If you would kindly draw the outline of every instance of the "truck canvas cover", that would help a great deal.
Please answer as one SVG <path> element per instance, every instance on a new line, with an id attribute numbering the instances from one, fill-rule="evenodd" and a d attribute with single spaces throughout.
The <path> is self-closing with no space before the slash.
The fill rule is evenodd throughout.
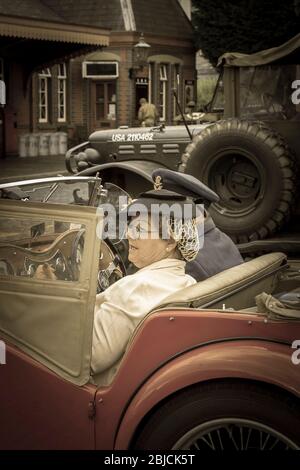
<path id="1" fill-rule="evenodd" d="M 256 66 L 263 65 L 275 62 L 288 56 L 292 54 L 297 51 L 300 47 L 300 33 L 285 43 L 277 47 L 272 48 L 261 51 L 251 54 L 246 54 L 234 52 L 229 52 L 224 54 L 219 58 L 218 65 L 226 65 L 230 66 L 243 67 Z"/>

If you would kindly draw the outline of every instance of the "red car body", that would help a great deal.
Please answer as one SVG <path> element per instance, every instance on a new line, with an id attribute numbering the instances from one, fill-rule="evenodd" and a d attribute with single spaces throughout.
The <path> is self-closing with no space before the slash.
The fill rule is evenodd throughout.
<path id="1" fill-rule="evenodd" d="M 115 377 L 109 386 L 97 385 L 97 379 L 90 376 L 91 344 L 94 306 L 99 270 L 99 246 L 104 253 L 96 232 L 99 220 L 95 208 L 0 200 L 0 339 L 6 347 L 5 364 L 0 364 L 0 414 L 1 418 L 0 449 L 133 449 L 154 415 L 175 398 L 181 397 L 183 392 L 199 387 L 199 392 L 210 384 L 230 383 L 230 394 L 238 400 L 242 384 L 246 400 L 248 387 L 267 390 L 274 403 L 270 401 L 271 418 L 281 410 L 284 414 L 286 398 L 294 403 L 294 411 L 287 416 L 295 446 L 300 446 L 300 363 L 292 360 L 294 340 L 300 340 L 300 322 L 291 318 L 271 320 L 267 314 L 229 308 L 190 308 L 170 303 L 149 313 L 139 325 L 130 341 Z M 80 267 L 60 280 L 40 280 L 31 275 L 34 265 L 47 260 L 60 268 L 69 255 L 74 258 Z M 256 263 L 255 259 L 213 277 L 213 284 L 225 280 L 229 289 L 234 275 L 237 280 L 235 288 L 240 306 L 244 296 L 251 297 L 247 291 L 247 273 Z M 262 273 L 261 279 L 266 280 L 266 276 L 281 274 L 281 263 L 285 256 L 280 253 Z M 22 235 L 24 227 L 34 235 L 27 240 L 16 236 L 19 223 Z M 284 423 L 280 420 L 273 425 L 279 427 L 274 436 L 282 436 Z M 237 289 L 241 269 L 245 277 L 243 290 Z M 37 235 L 42 229 L 41 220 L 46 220 L 49 233 Z M 7 243 L 3 237 L 3 230 L 17 239 Z M 84 225 L 85 235 L 83 252 L 78 251 Z M 252 271 L 249 287 L 253 295 L 253 280 L 256 273 Z M 166 441 L 160 445 L 165 449 L 178 438 Z M 13 269 L 13 264 L 23 267 L 20 273 Z M 223 416 L 219 410 L 211 418 Z M 145 444 L 145 439 L 142 444 L 153 448 L 154 443 Z M 203 281 L 198 287 L 203 288 L 208 281 Z M 243 418 L 243 408 L 236 413 Z M 255 426 L 260 419 L 259 412 L 255 419 Z M 262 410 L 266 401 L 257 404 Z M 244 418 L 251 419 L 248 409 Z M 173 419 L 170 428 L 177 422 Z M 273 277 L 268 285 L 273 285 Z M 63 226 L 68 221 L 68 228 Z"/>
<path id="2" fill-rule="evenodd" d="M 277 389 L 283 390 L 300 399 L 300 366 L 295 366 L 291 360 L 292 351 L 291 345 L 295 338 L 300 338 L 300 324 L 267 321 L 261 317 L 252 315 L 214 311 L 199 311 L 192 309 L 165 309 L 153 314 L 145 320 L 134 337 L 111 386 L 97 389 L 96 385 L 88 384 L 80 387 L 68 382 L 15 347 L 9 346 L 7 352 L 6 365 L 1 367 L 1 391 L 2 415 L 1 449 L 128 449 L 137 429 L 145 416 L 168 396 L 193 384 L 230 378 L 266 383 Z"/>

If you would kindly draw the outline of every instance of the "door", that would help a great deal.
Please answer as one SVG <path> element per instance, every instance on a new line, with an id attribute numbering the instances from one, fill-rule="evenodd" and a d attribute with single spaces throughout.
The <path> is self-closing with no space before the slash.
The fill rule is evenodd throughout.
<path id="1" fill-rule="evenodd" d="M 135 115 L 137 119 L 139 109 L 140 107 L 140 98 L 145 98 L 148 102 L 148 93 L 149 95 L 148 88 L 148 78 L 137 78 L 136 81 L 136 98 Z"/>
<path id="2" fill-rule="evenodd" d="M 4 200 L 0 200 L 0 338 L 6 349 L 6 363 L 1 366 L 0 407 L 1 422 L 6 424 L 0 428 L 0 449 L 94 449 L 94 422 L 90 418 L 95 387 L 89 383 L 93 317 L 99 257 L 94 253 L 99 253 L 99 240 L 96 234 L 97 220 L 94 208 Z"/>
<path id="3" fill-rule="evenodd" d="M 94 130 L 106 128 L 112 128 L 116 127 L 116 82 L 114 79 L 113 81 L 101 82 L 91 82 L 91 130 L 93 133 Z"/>

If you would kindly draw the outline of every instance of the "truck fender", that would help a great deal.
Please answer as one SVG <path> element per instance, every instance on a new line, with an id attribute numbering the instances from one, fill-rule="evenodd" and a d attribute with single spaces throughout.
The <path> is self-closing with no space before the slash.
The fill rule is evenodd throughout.
<path id="1" fill-rule="evenodd" d="M 131 161 L 119 162 L 113 162 L 95 165 L 76 174 L 79 176 L 89 176 L 93 175 L 98 172 L 100 173 L 100 177 L 102 172 L 112 169 L 119 170 L 122 172 L 126 171 L 134 174 L 140 176 L 146 180 L 151 183 L 153 182 L 151 175 L 154 170 L 162 167 L 166 168 L 164 165 L 149 161 L 137 160 L 129 160 Z"/>
<path id="2" fill-rule="evenodd" d="M 79 176 L 87 176 L 96 175 L 98 172 L 103 181 L 113 183 L 125 190 L 132 198 L 136 198 L 139 194 L 148 190 L 153 189 L 153 181 L 151 176 L 153 171 L 158 168 L 162 167 L 162 165 L 154 162 L 137 160 L 130 160 L 132 161 L 120 162 L 111 162 L 93 166 L 82 171 L 77 174 Z"/>

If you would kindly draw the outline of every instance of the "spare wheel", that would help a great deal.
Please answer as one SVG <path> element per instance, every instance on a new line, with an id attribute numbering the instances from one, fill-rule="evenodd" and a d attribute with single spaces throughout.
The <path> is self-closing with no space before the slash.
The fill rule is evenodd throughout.
<path id="1" fill-rule="evenodd" d="M 193 175 L 206 184 L 220 196 L 220 202 L 210 205 L 210 212 L 217 226 L 229 235 L 237 242 L 244 242 L 264 238 L 277 231 L 288 218 L 295 199 L 296 185 L 294 156 L 281 136 L 262 122 L 233 119 L 219 121 L 209 126 L 199 134 L 195 136 L 182 155 L 179 170 Z"/>

